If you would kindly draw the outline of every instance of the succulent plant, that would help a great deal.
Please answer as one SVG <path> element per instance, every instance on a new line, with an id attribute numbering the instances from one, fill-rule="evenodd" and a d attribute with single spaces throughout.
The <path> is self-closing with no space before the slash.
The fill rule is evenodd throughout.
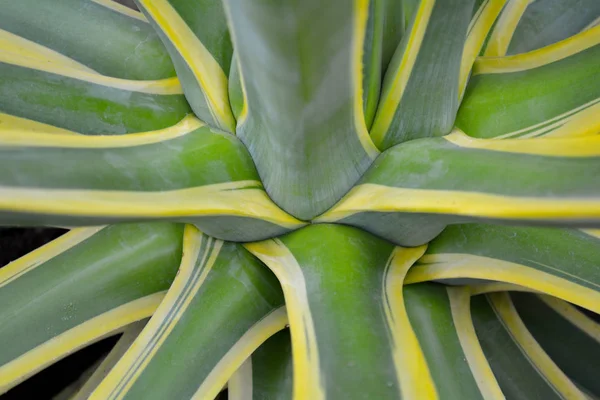
<path id="1" fill-rule="evenodd" d="M 585 0 L 136 0 L 140 12 L 108 0 L 0 0 L 0 224 L 7 226 L 50 226 L 70 228 L 68 233 L 0 269 L 0 391 L 5 392 L 52 363 L 104 337 L 123 334 L 104 361 L 62 394 L 77 399 L 213 399 L 226 388 L 229 399 L 501 399 L 600 398 L 600 231 L 600 169 L 600 1 Z"/>

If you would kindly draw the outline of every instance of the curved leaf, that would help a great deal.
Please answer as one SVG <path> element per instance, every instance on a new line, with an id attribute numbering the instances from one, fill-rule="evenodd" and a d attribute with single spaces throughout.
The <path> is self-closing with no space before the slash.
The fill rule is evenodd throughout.
<path id="1" fill-rule="evenodd" d="M 127 8 L 111 0 L 1 0 L 0 5 L 0 29 L 5 30 L 78 62 L 101 74 L 118 78 L 137 80 L 151 80 L 171 77 L 175 75 L 175 71 L 167 53 L 156 34 L 140 13 Z M 0 49 L 6 50 L 5 44 L 0 41 Z"/>
<path id="2" fill-rule="evenodd" d="M 4 392 L 46 366 L 90 343 L 122 330 L 131 323 L 148 317 L 153 313 L 173 279 L 181 252 L 181 225 L 159 223 L 154 224 L 110 226 L 102 229 L 88 228 L 72 231 L 43 247 L 12 263 L 0 270 L 0 301 L 3 305 L 0 315 L 0 340 L 11 345 L 1 347 L 0 354 L 0 391 Z"/>
<path id="3" fill-rule="evenodd" d="M 600 53 L 600 27 L 595 27 L 558 43 L 527 53 L 505 57 L 482 57 L 477 60 L 456 120 L 456 125 L 470 136 L 484 138 L 531 138 L 541 136 L 557 137 L 595 135 L 600 131 L 597 115 L 600 110 L 600 84 L 598 80 Z"/>
<path id="4" fill-rule="evenodd" d="M 409 26 L 390 63 L 384 79 L 381 98 L 371 131 L 371 136 L 375 144 L 383 150 L 402 142 L 422 137 L 439 136 L 449 133 L 452 128 L 458 107 L 459 93 L 459 77 L 462 54 L 474 1 L 449 1 L 421 0 Z"/>
<path id="5" fill-rule="evenodd" d="M 567 226 L 591 226 L 600 224 L 600 204 L 598 200 L 600 184 L 600 136 L 566 139 L 491 140 L 472 139 L 458 131 L 443 138 L 430 138 L 398 145 L 382 154 L 354 188 L 334 207 L 314 221 L 319 222 L 337 222 L 360 227 L 401 245 L 409 246 L 420 245 L 434 238 L 448 224 L 481 221 L 503 223 L 538 223 Z"/>
<path id="6" fill-rule="evenodd" d="M 228 100 L 228 89 L 227 78 L 231 61 L 232 48 L 221 1 L 213 0 L 192 1 L 188 0 L 136 0 L 138 4 L 158 33 L 172 58 L 179 78 L 182 82 L 186 97 L 197 116 L 210 125 L 229 132 L 235 132 L 235 123 Z"/>
<path id="7" fill-rule="evenodd" d="M 83 134 L 119 134 L 160 129 L 173 125 L 185 117 L 191 111 L 182 93 L 178 80 L 174 78 L 155 81 L 137 81 L 112 78 L 51 63 L 47 63 L 33 58 L 0 52 L 0 112 Z"/>
<path id="8" fill-rule="evenodd" d="M 586 389 L 595 396 L 600 396 L 600 384 L 596 378 L 597 365 L 600 358 L 600 325 L 584 315 L 573 306 L 549 296 L 538 296 L 522 293 L 510 293 L 513 303 L 524 323 L 535 339 L 539 343 L 552 359 L 572 380 Z"/>
<path id="9" fill-rule="evenodd" d="M 109 136 L 99 137 L 33 134 L 22 135 L 19 131 L 3 134 L 0 138 L 0 169 L 5 172 L 0 176 L 0 222 L 6 224 L 40 224 L 73 226 L 108 222 L 165 219 L 194 223 L 213 236 L 236 240 L 256 240 L 278 234 L 303 225 L 276 207 L 262 189 L 251 159 L 241 143 L 232 135 L 212 130 L 193 117 L 188 117 L 178 124 L 165 130 L 114 137 Z"/>
<path id="10" fill-rule="evenodd" d="M 272 334 L 284 328 L 287 320 L 280 288 L 271 273 L 258 261 L 239 245 L 216 240 L 205 235 L 188 224 L 184 237 L 184 254 L 179 272 L 165 299 L 135 342 L 92 394 L 89 399 L 104 399 L 139 398 L 150 399 L 183 398 L 206 399 L 215 397 L 230 377 L 251 353 Z"/>
<path id="11" fill-rule="evenodd" d="M 600 311 L 600 270 L 596 267 L 600 261 L 600 238 L 577 230 L 521 227 L 510 227 L 474 224 L 450 226 L 429 245 L 427 254 L 410 271 L 406 279 L 407 283 L 444 279 L 455 279 L 472 278 L 511 283 L 530 288 L 562 299 L 596 312 Z"/>
<path id="12" fill-rule="evenodd" d="M 526 399 L 531 398 L 577 398 L 582 399 L 587 398 L 566 377 L 547 356 L 534 340 L 523 340 L 531 335 L 523 326 L 519 317 L 511 306 L 510 301 L 506 294 L 495 294 L 488 298 L 481 296 L 474 297 L 471 301 L 471 308 L 474 326 L 485 354 L 504 394 L 508 398 Z M 522 330 L 517 330 L 515 326 L 520 326 Z M 499 299 L 507 300 L 502 303 Z"/>
<path id="13" fill-rule="evenodd" d="M 523 53 L 544 47 L 568 38 L 582 31 L 600 16 L 600 3 L 594 0 L 538 0 L 529 3 L 520 19 L 510 40 L 506 54 L 510 55 Z"/>
<path id="14" fill-rule="evenodd" d="M 269 400 L 282 399 L 292 400 L 293 368 L 291 342 L 289 330 L 284 329 L 271 337 L 256 350 L 244 363 L 228 381 L 228 400 L 254 399 Z"/>

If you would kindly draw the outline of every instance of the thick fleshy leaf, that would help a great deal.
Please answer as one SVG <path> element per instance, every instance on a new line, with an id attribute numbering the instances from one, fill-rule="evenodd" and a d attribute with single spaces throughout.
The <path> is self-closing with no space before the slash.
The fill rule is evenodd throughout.
<path id="1" fill-rule="evenodd" d="M 92 399 L 167 399 L 213 399 L 228 380 L 252 352 L 271 335 L 284 328 L 287 321 L 281 290 L 275 278 L 269 270 L 238 244 L 222 242 L 208 237 L 188 224 L 184 236 L 184 254 L 178 274 L 167 295 L 138 338 L 89 398 Z"/>
<path id="2" fill-rule="evenodd" d="M 472 314 L 474 326 L 480 341 L 482 349 L 488 360 L 500 387 L 506 398 L 525 399 L 538 398 L 551 399 L 556 398 L 583 399 L 587 398 L 575 385 L 556 365 L 533 338 L 523 323 L 506 293 L 496 293 L 488 296 L 476 296 L 471 301 Z"/>
<path id="3" fill-rule="evenodd" d="M 149 320 L 145 319 L 134 323 L 127 327 L 125 329 L 118 341 L 95 369 L 91 375 L 72 396 L 68 396 L 69 400 L 86 400 L 129 348 L 139 335 Z"/>
<path id="4" fill-rule="evenodd" d="M 293 369 L 291 340 L 289 330 L 285 329 L 275 334 L 264 343 L 251 355 L 231 378 L 228 383 L 228 400 L 246 400 L 250 399 L 263 400 L 292 400 Z"/>
<path id="5" fill-rule="evenodd" d="M 600 3 L 595 0 L 537 0 L 528 2 L 524 1 L 526 7 L 520 16 L 515 16 L 516 26 L 512 24 L 503 33 L 501 41 L 503 53 L 495 55 L 510 55 L 523 53 L 544 47 L 568 38 L 584 30 L 600 16 Z"/>
<path id="6" fill-rule="evenodd" d="M 481 138 L 530 138 L 542 136 L 556 137 L 596 135 L 600 130 L 600 123 L 597 116 L 600 112 L 600 80 L 596 79 L 600 71 L 600 27 L 596 27 L 554 44 L 528 53 L 504 57 L 482 57 L 477 60 L 456 120 L 456 125 L 468 135 Z"/>
<path id="7" fill-rule="evenodd" d="M 428 284 L 407 285 L 403 288 L 406 311 L 421 347 L 439 398 L 472 399 L 501 399 L 502 394 L 479 345 L 471 320 L 469 306 L 469 294 L 466 289 L 446 288 L 440 285 Z M 405 398 L 426 398 L 418 395 Z"/>
<path id="8" fill-rule="evenodd" d="M 417 138 L 445 135 L 451 131 L 458 108 L 459 94 L 459 75 L 468 26 L 471 19 L 474 0 L 449 0 L 445 1 L 421 0 L 402 39 L 389 65 L 384 79 L 381 97 L 371 132 L 374 143 L 383 150 L 402 142 Z"/>
<path id="9" fill-rule="evenodd" d="M 427 252 L 411 270 L 406 279 L 407 283 L 419 282 L 433 280 L 480 279 L 517 284 L 573 303 L 596 312 L 600 311 L 600 271 L 597 266 L 600 262 L 600 237 L 597 233 L 574 230 L 546 228 L 514 227 L 474 224 L 450 226 L 429 245 Z"/>
<path id="10" fill-rule="evenodd" d="M 0 274 L 0 339 L 3 344 L 0 350 L 0 392 L 4 392 L 44 367 L 90 343 L 120 331 L 133 322 L 149 317 L 159 304 L 175 275 L 181 252 L 182 225 L 157 223 L 138 225 L 118 225 L 102 228 L 87 228 L 74 230 L 1 269 Z"/>
<path id="11" fill-rule="evenodd" d="M 228 85 L 227 80 L 233 51 L 221 0 L 137 0 L 137 4 L 157 31 L 172 59 L 178 76 L 181 81 L 188 101 L 197 116 L 210 125 L 229 132 L 235 132 L 235 123 L 228 99 Z"/>
<path id="12" fill-rule="evenodd" d="M 175 71 L 167 53 L 155 32 L 140 13 L 111 0 L 1 0 L 0 5 L 0 48 L 2 52 L 16 52 L 22 55 L 32 56 L 32 47 L 40 47 L 45 56 L 54 61 L 58 58 L 70 65 L 116 78 L 139 80 L 151 80 L 171 77 L 175 75 Z M 16 42 L 7 32 L 21 37 L 29 42 L 24 45 L 23 41 Z"/>
<path id="13" fill-rule="evenodd" d="M 1 129 L 29 128 L 20 119 L 30 120 L 83 134 L 120 134 L 161 129 L 175 124 L 191 112 L 183 94 L 177 78 L 171 78 L 153 81 L 136 81 L 108 77 L 92 72 L 85 71 L 38 59 L 7 52 L 0 52 L 0 113 L 13 116 L 9 126 Z"/>
<path id="14" fill-rule="evenodd" d="M 537 296 L 532 294 L 518 293 L 512 293 L 511 297 L 518 312 L 523 321 L 535 339 L 564 373 L 585 390 L 594 396 L 600 396 L 600 383 L 597 378 L 597 373 L 600 357 L 600 325 L 570 304 L 548 296 Z"/>
<path id="15" fill-rule="evenodd" d="M 448 224 L 481 221 L 490 221 L 500 223 L 529 223 L 568 226 L 600 225 L 600 136 L 586 138 L 509 140 L 499 141 L 471 138 L 458 131 L 443 138 L 430 138 L 398 145 L 382 154 L 354 188 L 335 206 L 315 221 L 320 222 L 338 222 L 360 227 L 401 245 L 409 246 L 420 245 L 434 238 Z"/>
<path id="16" fill-rule="evenodd" d="M 193 117 L 188 117 L 178 124 L 165 130 L 114 137 L 110 136 L 96 137 L 53 134 L 23 134 L 19 131 L 7 132 L 0 136 L 0 211 L 0 222 L 4 224 L 38 224 L 72 226 L 122 221 L 165 219 L 194 223 L 213 236 L 237 241 L 258 240 L 285 232 L 302 224 L 282 211 L 271 201 L 263 190 L 249 155 L 239 140 L 229 134 L 212 130 Z"/>
<path id="17" fill-rule="evenodd" d="M 294 398 L 361 398 L 365 392 L 376 398 L 428 398 L 436 394 L 437 382 L 429 367 L 406 311 L 402 293 L 402 286 L 405 273 L 419 255 L 423 253 L 424 247 L 410 249 L 398 248 L 363 231 L 337 225 L 313 225 L 276 239 L 244 245 L 274 271 L 283 286 L 291 333 L 294 369 Z"/>
<path id="18" fill-rule="evenodd" d="M 276 2 L 228 0 L 225 3 L 236 53 L 244 96 L 244 107 L 238 118 L 237 133 L 250 151 L 266 189 L 272 199 L 286 211 L 301 219 L 311 219 L 333 205 L 356 181 L 379 153 L 370 140 L 365 123 L 363 95 L 369 90 L 364 88 L 363 63 L 365 37 L 368 31 L 369 0 L 342 1 L 290 0 Z"/>

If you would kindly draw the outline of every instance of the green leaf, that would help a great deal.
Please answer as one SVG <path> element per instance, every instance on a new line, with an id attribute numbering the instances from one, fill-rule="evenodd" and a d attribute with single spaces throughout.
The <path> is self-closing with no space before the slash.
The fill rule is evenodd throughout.
<path id="1" fill-rule="evenodd" d="M 354 188 L 334 207 L 314 221 L 319 222 L 338 222 L 360 227 L 401 245 L 409 246 L 420 245 L 434 238 L 448 224 L 482 221 L 501 223 L 540 223 L 564 226 L 590 226 L 600 224 L 600 205 L 598 201 L 600 182 L 599 156 L 600 138 L 596 136 L 570 139 L 532 139 L 496 141 L 470 138 L 458 131 L 443 138 L 429 138 L 398 145 L 382 154 Z"/>
<path id="2" fill-rule="evenodd" d="M 150 399 L 182 398 L 205 399 L 214 398 L 246 358 L 271 335 L 284 328 L 287 321 L 280 287 L 271 272 L 239 245 L 216 240 L 205 235 L 188 224 L 184 236 L 184 254 L 178 274 L 163 301 L 143 331 L 127 352 L 93 393 L 89 399 L 143 398 Z"/>
<path id="3" fill-rule="evenodd" d="M 600 394 L 600 383 L 597 379 L 597 367 L 600 356 L 600 325 L 585 315 L 570 304 L 548 296 L 537 296 L 532 294 L 518 293 L 511 293 L 512 300 L 523 321 L 535 339 L 543 348 L 557 365 L 576 383 L 587 390 L 597 398 Z"/>
<path id="4" fill-rule="evenodd" d="M 109 136 L 99 137 L 30 133 L 23 136 L 20 131 L 3 134 L 0 138 L 0 169 L 5 172 L 0 175 L 0 222 L 4 224 L 39 224 L 71 226 L 112 222 L 166 219 L 194 223 L 213 236 L 234 240 L 258 240 L 287 231 L 303 224 L 276 207 L 263 190 L 249 155 L 239 140 L 229 134 L 212 130 L 193 117 L 188 117 L 178 124 L 165 130 L 114 137 Z"/>
<path id="5" fill-rule="evenodd" d="M 482 57 L 477 60 L 456 120 L 456 125 L 468 135 L 481 138 L 532 138 L 542 136 L 558 137 L 595 135 L 600 128 L 597 116 L 600 109 L 600 84 L 597 78 L 600 55 L 600 27 L 595 27 L 556 44 L 528 53 L 506 57 Z"/>
<path id="6" fill-rule="evenodd" d="M 595 312 L 600 311 L 600 270 L 596 267 L 600 261 L 600 237 L 599 233 L 562 229 L 500 226 L 476 224 L 450 225 L 443 233 L 430 243 L 427 253 L 408 274 L 405 283 L 412 283 L 432 280 L 465 279 L 480 279 L 517 284 L 568 301 Z"/>
<path id="7" fill-rule="evenodd" d="M 426 284 L 408 285 L 403 288 L 406 311 L 422 349 L 439 397 L 443 398 L 466 399 L 502 398 L 502 394 L 486 360 L 482 356 L 471 322 L 468 299 L 469 294 L 465 292 L 463 298 L 452 291 L 464 289 L 446 288 L 440 285 L 425 283 Z"/>
<path id="8" fill-rule="evenodd" d="M 401 393 L 411 398 L 410 394 L 428 395 L 435 392 L 420 348 L 405 311 L 401 291 L 404 273 L 424 251 L 424 247 L 412 249 L 395 248 L 390 244 L 363 231 L 338 225 L 312 225 L 279 238 L 245 245 L 247 249 L 264 262 L 277 276 L 283 288 L 288 312 L 294 360 L 294 398 L 359 398 L 365 393 L 377 398 L 398 398 Z"/>
<path id="9" fill-rule="evenodd" d="M 181 252 L 182 227 L 176 224 L 158 223 L 138 225 L 118 225 L 102 228 L 87 228 L 74 230 L 5 267 L 0 270 L 0 301 L 3 305 L 0 314 L 0 340 L 11 345 L 0 348 L 0 392 L 4 392 L 46 366 L 90 343 L 123 330 L 130 323 L 149 317 L 155 310 L 174 277 Z"/>
<path id="10" fill-rule="evenodd" d="M 28 120 L 34 121 L 83 134 L 94 135 L 120 134 L 161 129 L 177 123 L 191 112 L 176 78 L 153 81 L 137 81 L 112 78 L 52 63 L 47 63 L 33 58 L 16 56 L 11 53 L 0 53 L 0 112 Z M 17 122 L 13 128 L 28 128 Z"/>
<path id="11" fill-rule="evenodd" d="M 17 51 L 24 55 L 30 55 L 26 47 L 15 48 L 11 46 L 10 39 L 6 42 L 6 31 L 45 47 L 47 52 L 57 52 L 101 74 L 117 78 L 137 80 L 151 80 L 172 77 L 176 74 L 166 51 L 155 32 L 140 13 L 111 0 L 21 0 L 17 1 L 3 0 L 0 3 L 0 48 L 4 51 Z"/>
<path id="12" fill-rule="evenodd" d="M 189 103 L 197 116 L 210 125 L 228 132 L 235 132 L 235 123 L 228 99 L 228 87 L 227 78 L 233 52 L 221 1 L 214 0 L 137 0 L 137 4 L 155 28 L 171 57 Z"/>
<path id="13" fill-rule="evenodd" d="M 491 295 L 474 297 L 471 302 L 471 308 L 474 326 L 485 354 L 504 394 L 508 398 L 541 398 L 548 399 L 555 398 L 586 399 L 585 395 L 566 377 L 541 348 L 528 331 L 513 306 L 509 296 L 505 293 L 496 293 Z"/>
<path id="14" fill-rule="evenodd" d="M 290 331 L 286 329 L 275 334 L 259 347 L 244 363 L 229 380 L 228 385 L 229 400 L 255 399 L 260 400 L 273 399 L 292 400 L 293 364 Z"/>
<path id="15" fill-rule="evenodd" d="M 300 219 L 310 219 L 323 212 L 338 200 L 356 181 L 379 153 L 370 140 L 365 123 L 363 95 L 371 98 L 362 73 L 365 51 L 365 40 L 369 18 L 369 1 L 363 0 L 322 2 L 318 0 L 301 1 L 289 0 L 274 3 L 255 1 L 227 0 L 225 4 L 237 57 L 244 96 L 244 107 L 239 116 L 236 132 L 250 151 L 266 189 L 273 200 L 285 210 Z M 370 64 L 367 73 L 376 75 L 376 64 Z M 366 79 L 375 85 L 376 79 L 367 74 Z"/>
<path id="16" fill-rule="evenodd" d="M 93 372 L 92 374 L 72 397 L 69 397 L 69 400 L 86 400 L 106 376 L 119 360 L 126 352 L 139 335 L 149 320 L 145 319 L 140 321 L 136 322 L 125 328 L 123 333 L 117 342 Z"/>
<path id="17" fill-rule="evenodd" d="M 595 0 L 539 0 L 529 3 L 518 23 L 510 40 L 506 54 L 511 55 L 532 51 L 566 39 L 584 30 L 591 24 L 600 17 L 600 3 Z"/>
<path id="18" fill-rule="evenodd" d="M 418 138 L 444 135 L 451 131 L 459 103 L 459 75 L 463 50 L 473 7 L 473 0 L 460 0 L 445 1 L 421 0 L 402 39 L 393 57 L 385 75 L 380 102 L 371 132 L 374 143 L 383 150 L 402 142 Z"/>

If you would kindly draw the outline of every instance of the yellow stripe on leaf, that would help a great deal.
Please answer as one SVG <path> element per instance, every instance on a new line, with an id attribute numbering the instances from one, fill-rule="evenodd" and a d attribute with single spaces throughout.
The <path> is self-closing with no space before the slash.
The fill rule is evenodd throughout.
<path id="1" fill-rule="evenodd" d="M 319 352 L 314 325 L 308 300 L 305 279 L 301 268 L 294 256 L 286 246 L 278 239 L 271 239 L 262 242 L 245 244 L 246 249 L 268 266 L 276 275 L 282 286 L 286 303 L 292 341 L 294 386 L 293 390 L 295 399 L 307 399 L 316 400 L 325 399 L 325 391 L 321 378 L 319 360 Z"/>
<path id="2" fill-rule="evenodd" d="M 447 291 L 449 299 L 454 326 L 462 349 L 465 355 L 467 362 L 482 396 L 486 400 L 504 399 L 504 396 L 482 349 L 476 334 L 474 326 L 472 321 L 470 307 L 470 299 L 471 293 L 468 288 L 462 287 L 448 287 Z"/>
<path id="3" fill-rule="evenodd" d="M 3 113 L 0 112 L 0 140 L 4 139 L 6 136 L 10 136 L 14 131 L 19 131 L 18 137 L 19 136 L 21 140 L 27 140 L 22 136 L 26 135 L 30 137 L 37 136 L 51 134 L 58 134 L 66 136 L 66 135 L 71 136 L 78 135 L 78 132 L 72 131 L 36 121 Z"/>
<path id="4" fill-rule="evenodd" d="M 525 139 L 506 139 L 502 140 L 494 139 L 481 139 L 471 137 L 456 129 L 448 135 L 444 136 L 444 139 L 453 144 L 464 148 L 477 149 L 522 154 L 563 157 L 596 157 L 600 156 L 600 135 L 570 138 L 547 138 Z M 598 120 L 596 115 L 594 119 L 591 115 L 590 119 Z"/>
<path id="5" fill-rule="evenodd" d="M 0 269 L 0 288 L 15 280 L 16 279 L 62 253 L 63 253 L 89 238 L 105 227 L 95 227 L 74 229 L 54 240 L 42 246 L 22 257 L 12 262 Z"/>
<path id="6" fill-rule="evenodd" d="M 179 81 L 176 77 L 157 80 L 130 80 L 111 77 L 70 67 L 41 60 L 40 59 L 8 52 L 0 52 L 0 62 L 63 76 L 70 78 L 84 81 L 99 85 L 128 91 L 152 94 L 167 95 L 182 94 L 183 92 Z"/>
<path id="7" fill-rule="evenodd" d="M 5 146 L 40 147 L 71 148 L 118 148 L 138 146 L 143 145 L 157 143 L 176 138 L 192 132 L 199 128 L 203 127 L 205 124 L 192 115 L 188 115 L 176 124 L 170 127 L 154 131 L 135 133 L 120 136 L 114 135 L 95 136 L 79 135 L 75 135 L 67 133 L 58 133 L 50 135 L 46 133 L 32 132 L 28 132 L 26 128 L 9 130 L 0 133 L 0 147 Z M 0 122 L 2 117 L 0 114 Z"/>
<path id="8" fill-rule="evenodd" d="M 591 319 L 572 305 L 566 302 L 550 296 L 544 295 L 539 295 L 539 298 L 547 305 L 583 332 L 600 344 L 600 324 Z"/>
<path id="9" fill-rule="evenodd" d="M 399 65 L 395 73 L 391 78 L 391 82 L 384 81 L 383 90 L 380 101 L 371 132 L 371 137 L 374 143 L 378 146 L 382 143 L 384 139 L 409 80 L 421 46 L 435 2 L 435 0 L 421 0 L 420 4 L 416 12 L 415 21 L 409 36 L 406 47 Z"/>
<path id="10" fill-rule="evenodd" d="M 164 300 L 156 311 L 144 330 L 105 379 L 91 395 L 89 399 L 122 399 L 133 385 L 180 319 L 209 273 L 218 255 L 223 242 L 206 237 L 192 225 L 186 225 L 184 233 L 183 246 L 183 255 L 178 273 Z M 205 251 L 198 267 L 197 263 L 204 240 L 210 241 L 206 244 L 210 250 Z"/>
<path id="11" fill-rule="evenodd" d="M 473 69 L 473 74 L 483 74 L 506 73 L 522 71 L 535 68 L 561 60 L 600 44 L 600 26 L 597 26 L 577 34 L 566 39 L 558 42 L 526 53 L 503 57 L 488 57 L 487 53 L 482 57 L 478 58 L 475 63 Z"/>
<path id="12" fill-rule="evenodd" d="M 0 187 L 0 209 L 9 212 L 77 216 L 90 216 L 138 219 L 153 218 L 184 218 L 219 215 L 228 215 L 261 219 L 285 227 L 296 228 L 305 224 L 283 211 L 273 203 L 257 181 L 237 181 L 177 190 L 150 192 L 86 190 L 72 189 L 60 189 L 14 188 Z"/>
<path id="13" fill-rule="evenodd" d="M 502 10 L 507 0 L 486 0 L 480 7 L 473 20 L 469 29 L 463 52 L 460 69 L 459 82 L 459 100 L 463 97 L 464 92 L 471 69 L 484 43 L 486 38 L 496 19 Z"/>
<path id="14" fill-rule="evenodd" d="M 354 122 L 359 140 L 368 156 L 373 160 L 379 155 L 379 151 L 373 142 L 365 124 L 364 104 L 363 95 L 364 90 L 363 85 L 363 67 L 364 39 L 366 34 L 369 10 L 369 0 L 355 0 L 354 3 L 355 10 L 354 15 L 353 43 L 352 70 L 353 84 L 355 89 L 354 104 Z"/>
<path id="15" fill-rule="evenodd" d="M 192 400 L 214 399 L 227 382 L 227 380 L 235 374 L 237 370 L 243 366 L 245 362 L 256 349 L 270 337 L 277 332 L 285 328 L 288 322 L 285 306 L 273 311 L 255 324 L 244 334 L 220 360 L 205 379 L 192 397 Z"/>
<path id="16" fill-rule="evenodd" d="M 598 313 L 600 313 L 600 285 L 582 279 L 554 269 L 548 266 L 542 266 L 547 272 L 523 265 L 507 261 L 468 254 L 435 254 L 422 257 L 419 264 L 412 268 L 406 277 L 405 284 L 417 283 L 435 280 L 465 278 L 492 280 L 510 283 L 530 288 L 537 291 L 557 297 Z M 575 283 L 577 279 L 596 288 L 594 289 Z M 559 273 L 569 277 L 560 277 L 555 274 Z"/>
<path id="17" fill-rule="evenodd" d="M 361 212 L 402 212 L 444 214 L 483 218 L 538 220 L 552 219 L 569 221 L 578 220 L 588 220 L 600 221 L 600 203 L 597 199 L 577 198 L 559 199 L 528 197 L 515 197 L 492 194 L 444 190 L 400 188 L 368 183 L 356 186 L 337 204 L 327 212 L 314 220 L 316 222 L 334 222 Z"/>
<path id="18" fill-rule="evenodd" d="M 488 283 L 478 284 L 470 286 L 470 292 L 471 296 L 496 292 L 505 292 L 509 291 L 528 292 L 537 292 L 529 288 L 514 284 L 510 283 L 502 282 L 492 282 Z"/>
<path id="19" fill-rule="evenodd" d="M 86 345 L 119 332 L 125 327 L 133 322 L 149 317 L 156 309 L 164 297 L 165 292 L 160 292 L 132 301 L 95 317 L 57 336 L 24 354 L 16 359 L 0 367 L 0 394 L 5 392 L 11 387 L 23 381 L 33 374 L 61 358 L 78 350 Z"/>
<path id="20" fill-rule="evenodd" d="M 514 33 L 523 14 L 528 6 L 533 0 L 509 0 L 498 20 L 491 35 L 487 46 L 484 55 L 492 57 L 503 56 L 506 54 Z"/>
<path id="21" fill-rule="evenodd" d="M 588 398 L 577 387 L 558 367 L 546 353 L 528 330 L 518 314 L 508 294 L 506 293 L 493 293 L 488 296 L 493 309 L 508 332 L 524 354 L 538 371 L 559 394 L 562 398 L 569 399 L 579 399 L 583 400 Z"/>
<path id="22" fill-rule="evenodd" d="M 185 61 L 192 72 L 201 89 L 214 121 L 218 123 L 220 128 L 229 132 L 235 132 L 235 121 L 228 100 L 228 80 L 226 75 L 212 55 L 167 0 L 138 0 L 145 10 L 161 29 L 178 52 Z"/>
<path id="23" fill-rule="evenodd" d="M 10 53 L 18 57 L 27 57 L 37 61 L 38 63 L 43 64 L 51 63 L 59 67 L 63 67 L 82 71 L 88 73 L 96 74 L 96 71 L 68 57 L 49 48 L 4 30 L 0 29 L 0 53 Z M 7 59 L 6 56 L 0 59 Z"/>
<path id="24" fill-rule="evenodd" d="M 438 399 L 438 394 L 426 360 L 416 335 L 412 327 L 404 304 L 403 289 L 404 279 L 407 272 L 417 259 L 421 257 L 426 249 L 426 245 L 414 248 L 406 248 L 396 247 L 392 253 L 386 267 L 383 292 L 384 296 L 384 311 L 392 339 L 392 352 L 402 398 L 413 399 Z"/>

